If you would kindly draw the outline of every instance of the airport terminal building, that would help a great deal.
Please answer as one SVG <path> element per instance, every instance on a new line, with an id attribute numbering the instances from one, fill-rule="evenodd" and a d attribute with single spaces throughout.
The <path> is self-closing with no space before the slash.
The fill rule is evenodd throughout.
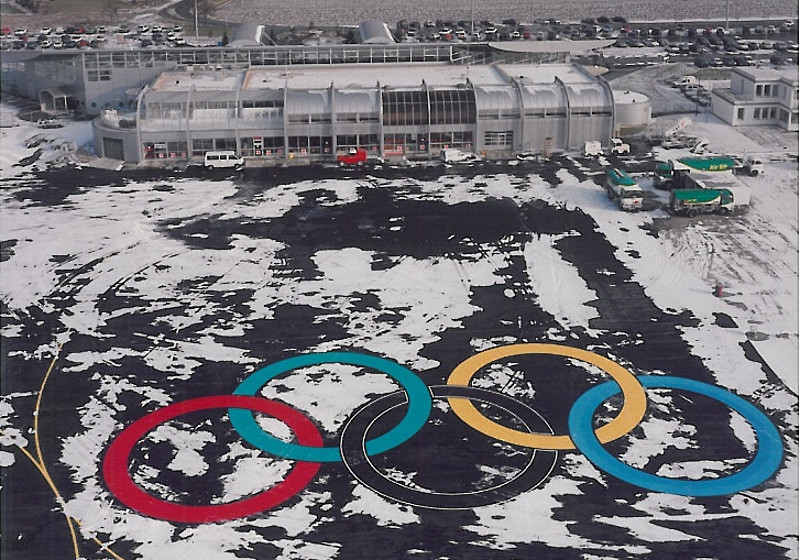
<path id="1" fill-rule="evenodd" d="M 134 163 L 197 160 L 207 151 L 234 150 L 246 158 L 248 165 L 271 165 L 289 162 L 331 161 L 354 148 L 364 148 L 371 157 L 435 158 L 446 148 L 458 148 L 490 158 L 505 158 L 522 152 L 555 153 L 582 149 L 585 141 L 598 140 L 606 145 L 614 135 L 646 126 L 650 118 L 650 100 L 617 95 L 605 80 L 570 62 L 570 55 L 607 47 L 610 41 L 534 41 L 511 43 L 426 43 L 392 44 L 376 40 L 360 44 L 273 46 L 260 44 L 260 27 L 243 25 L 228 47 L 76 50 L 2 53 L 3 91 L 39 100 L 42 110 L 98 116 L 94 122 L 95 150 L 99 156 Z M 380 28 L 366 26 L 362 34 L 380 38 Z"/>
<path id="2" fill-rule="evenodd" d="M 201 158 L 207 150 L 234 150 L 248 159 L 248 165 L 280 163 L 285 160 L 327 161 L 354 148 L 363 148 L 373 157 L 435 158 L 445 148 L 457 148 L 501 159 L 521 152 L 550 153 L 582 149 L 585 140 L 608 142 L 615 130 L 615 104 L 610 85 L 573 64 L 524 64 L 465 66 L 443 63 L 387 64 L 286 67 L 263 67 L 209 72 L 186 70 L 164 72 L 138 94 L 132 113 L 122 117 L 117 111 L 106 111 L 94 124 L 97 155 L 133 162 Z M 640 102 L 647 122 L 649 104 Z"/>

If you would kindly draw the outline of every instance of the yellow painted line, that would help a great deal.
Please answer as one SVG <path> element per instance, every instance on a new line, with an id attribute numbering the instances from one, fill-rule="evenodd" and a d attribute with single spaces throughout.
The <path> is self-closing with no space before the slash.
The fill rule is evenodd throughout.
<path id="1" fill-rule="evenodd" d="M 618 415 L 610 422 L 597 429 L 595 433 L 601 443 L 611 441 L 623 436 L 640 423 L 646 411 L 646 397 L 644 389 L 633 374 L 614 361 L 589 351 L 561 345 L 540 343 L 523 343 L 503 346 L 481 352 L 465 360 L 454 369 L 447 381 L 447 385 L 457 385 L 468 386 L 476 373 L 483 367 L 497 360 L 518 355 L 537 354 L 557 355 L 575 359 L 597 366 L 614 379 L 622 389 L 624 404 Z M 501 441 L 531 448 L 553 450 L 571 450 L 575 447 L 569 435 L 554 435 L 523 432 L 500 425 L 482 415 L 469 399 L 449 398 L 448 401 L 452 409 L 459 418 L 474 429 Z"/>
<path id="2" fill-rule="evenodd" d="M 38 427 L 42 402 L 45 388 L 56 363 L 62 347 L 63 343 L 58 345 L 56 352 L 50 364 L 40 387 L 34 411 L 34 443 L 37 457 L 33 456 L 28 450 L 18 444 L 16 446 L 29 460 L 37 469 L 54 494 L 57 500 L 63 507 L 64 501 L 46 467 L 41 449 Z M 78 540 L 74 525 L 82 526 L 82 524 L 62 510 L 67 522 L 73 545 L 73 550 L 76 560 L 81 558 L 79 550 Z M 94 536 L 90 538 L 100 546 L 102 550 L 117 560 L 125 560 L 104 543 Z M 5 435 L 1 428 L 0 435 Z"/>
<path id="3" fill-rule="evenodd" d="M 45 481 L 51 489 L 59 502 L 63 504 L 63 499 L 57 489 L 52 479 L 43 464 L 39 463 L 33 455 L 24 448 L 18 444 L 15 444 L 18 449 L 22 452 L 37 469 L 40 473 Z M 73 520 L 66 512 L 62 511 L 62 513 L 65 517 L 67 522 L 73 544 L 73 550 L 76 560 L 80 558 L 76 533 L 73 524 Z M 1 429 L 0 431 L 0 435 L 5 435 Z"/>
<path id="4" fill-rule="evenodd" d="M 34 442 L 38 463 L 34 461 L 46 482 L 51 488 L 58 500 L 63 504 L 63 499 L 48 472 L 42 454 L 38 429 L 41 404 L 43 397 L 45 387 L 54 368 L 63 344 L 59 344 L 42 382 L 38 395 L 34 411 Z M 76 559 L 80 558 L 79 546 L 74 526 L 71 518 L 67 513 L 62 511 L 67 521 L 73 545 L 74 554 Z M 23 450 L 28 456 L 27 451 Z"/>

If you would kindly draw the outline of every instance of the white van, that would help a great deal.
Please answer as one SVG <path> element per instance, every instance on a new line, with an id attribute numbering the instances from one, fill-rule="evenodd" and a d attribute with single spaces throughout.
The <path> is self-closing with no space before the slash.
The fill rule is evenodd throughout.
<path id="1" fill-rule="evenodd" d="M 672 83 L 672 87 L 679 88 L 683 90 L 686 86 L 698 86 L 699 82 L 696 76 L 692 75 L 685 75 L 675 79 Z"/>
<path id="2" fill-rule="evenodd" d="M 471 163 L 480 161 L 480 156 L 471 152 L 466 152 L 458 149 L 450 148 L 446 148 L 441 151 L 440 156 L 442 160 L 445 164 L 460 163 Z"/>
<path id="3" fill-rule="evenodd" d="M 233 168 L 239 170 L 244 166 L 244 158 L 238 155 L 233 151 L 212 151 L 204 153 L 204 167 L 208 169 L 217 168 Z"/>

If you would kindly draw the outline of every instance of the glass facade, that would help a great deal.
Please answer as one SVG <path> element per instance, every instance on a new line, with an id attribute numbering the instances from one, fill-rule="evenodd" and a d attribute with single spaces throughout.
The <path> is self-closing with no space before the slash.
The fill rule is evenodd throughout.
<path id="1" fill-rule="evenodd" d="M 476 116 L 476 107 L 474 94 L 471 90 L 465 89 L 450 89 L 446 90 L 430 90 L 431 124 L 471 124 L 475 122 Z"/>
<path id="2" fill-rule="evenodd" d="M 384 124 L 390 126 L 426 125 L 429 121 L 428 101 L 426 92 L 422 90 L 400 91 L 393 91 L 389 90 L 382 93 Z"/>
<path id="3" fill-rule="evenodd" d="M 384 122 L 385 126 L 399 126 L 435 124 L 474 124 L 476 117 L 476 106 L 474 94 L 471 90 L 464 88 L 453 89 L 431 90 L 384 91 L 382 95 Z"/>

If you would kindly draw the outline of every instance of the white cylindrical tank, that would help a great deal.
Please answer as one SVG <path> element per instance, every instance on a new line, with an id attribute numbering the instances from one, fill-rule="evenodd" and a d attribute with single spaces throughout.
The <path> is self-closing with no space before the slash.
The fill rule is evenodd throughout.
<path id="1" fill-rule="evenodd" d="M 613 90 L 614 101 L 615 125 L 615 135 L 624 135 L 638 132 L 645 129 L 651 120 L 652 114 L 652 106 L 649 98 L 644 94 L 627 90 L 621 91 Z"/>

